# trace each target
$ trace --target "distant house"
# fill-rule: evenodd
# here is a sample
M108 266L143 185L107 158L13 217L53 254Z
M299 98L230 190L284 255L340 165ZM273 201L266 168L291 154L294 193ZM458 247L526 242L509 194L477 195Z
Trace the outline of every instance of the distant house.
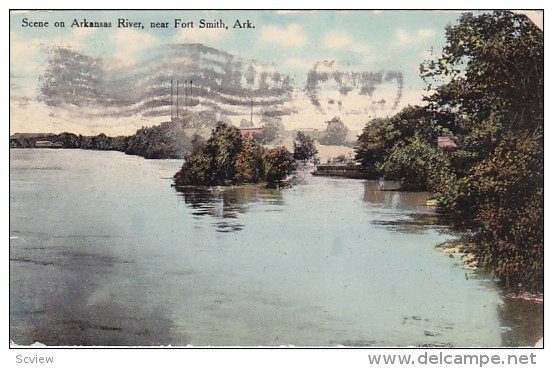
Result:
M64 145L60 142L56 142L54 143L50 141L46 140L38 140L40 141L36 141L34 147L37 148L62 148L63 146Z
M441 136L437 138L437 144L440 149L453 149L457 148L457 144L449 137Z
M254 138L262 134L263 128L259 127L249 127L247 128L239 128L240 132L241 132L242 136L248 136L253 139Z

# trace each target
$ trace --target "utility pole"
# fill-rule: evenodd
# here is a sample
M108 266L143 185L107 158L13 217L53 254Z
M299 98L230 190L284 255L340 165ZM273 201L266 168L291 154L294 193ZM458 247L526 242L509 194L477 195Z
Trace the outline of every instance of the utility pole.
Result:
M192 101L192 88L193 82L194 81L190 80L190 105L193 106Z
M173 79L171 79L170 87L171 87L170 93L171 99L170 98L171 115L171 121L173 121Z
M187 81L185 81L185 110L187 110L188 105L187 101L188 95Z

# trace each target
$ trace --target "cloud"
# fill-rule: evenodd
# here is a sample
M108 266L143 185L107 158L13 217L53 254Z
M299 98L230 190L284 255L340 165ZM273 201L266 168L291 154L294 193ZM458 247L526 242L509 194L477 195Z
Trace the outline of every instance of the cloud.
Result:
M92 36L97 33L97 29L93 28L76 28L72 31L62 36L53 37L44 39L36 39L36 43L37 42L44 46L53 47L57 46L68 47L77 50L86 50L89 46L88 39Z
M21 58L22 59L29 58L29 55L37 52L39 48L43 45L42 41L37 39L23 41L18 39L16 32L10 32L10 36L11 38L10 43L10 47L11 59L17 58L17 59Z
M344 34L340 33L328 33L325 39L325 43L326 47L333 49L337 49L350 47L354 42L353 40Z
M189 29L181 29L176 35L173 39L175 43L194 43L211 44L219 41L225 38L229 31L221 28L200 29L198 28L191 28Z
M301 47L305 45L307 41L307 37L303 34L301 26L297 24L291 24L286 27L268 26L263 28L261 34L261 39L266 42L275 43L284 46L296 47Z
M276 10L275 13L281 15L293 15L301 13L301 11L299 10Z
M285 61L285 65L290 68L298 69L307 70L311 69L313 67L314 63L306 60L295 57L291 58L290 58Z
M302 14L313 15L318 13L318 10L274 10L274 13L280 15L297 15Z
M399 105L398 111L399 110L408 105L424 105L427 103L422 98L431 94L431 92L427 91L423 91L415 89L405 89L402 93L402 99Z
M15 32L10 32L10 67L13 74L17 76L24 76L35 75L39 73L43 70L41 63L43 61L45 53L43 53L46 45L44 41L40 39L20 40Z
M397 29L396 32L396 36L395 41L399 44L403 46L411 45L420 43L429 39L435 35L435 31L431 29L420 29L413 32L409 32L403 29Z
M434 59L436 55L432 50L425 50L420 53L421 60L427 60Z
M131 29L120 29L111 36L111 40L115 45L117 50L114 55L114 58L126 64L135 62L145 50L159 44L159 40L155 37L146 33Z
M274 66L269 65L265 64L256 64L252 64L252 65L256 73L260 74L261 73L267 73L271 74L272 73L277 72L277 71Z
M339 32L330 32L326 34L324 41L324 45L328 48L334 50L346 49L350 51L357 52L366 53L371 51L370 46L364 43L358 42L358 41L343 33Z
M73 38L76 42L80 43L89 37L97 33L97 28L76 27L73 31Z
M48 51L55 47L66 47L75 50L87 48L87 39L96 33L96 29L75 28L72 32L68 32L62 36L46 38L33 38L31 39L23 38L15 31L10 31L10 67L13 78L18 78L18 82L12 86L12 93L20 97L31 98L36 97L36 85L38 76L44 72L47 64Z

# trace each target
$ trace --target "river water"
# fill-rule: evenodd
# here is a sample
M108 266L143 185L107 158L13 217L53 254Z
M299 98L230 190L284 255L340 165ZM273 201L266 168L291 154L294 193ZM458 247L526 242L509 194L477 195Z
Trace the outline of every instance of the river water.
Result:
M11 149L10 157L10 339L17 344L77 345L314 346L502 346L532 345L543 335L543 306L506 297L489 279L464 268L458 255L452 258L434 249L437 244L454 237L446 228L434 224L435 216L425 205L428 194L395 192L393 183L318 177L302 172L296 185L282 190L253 186L175 191L170 178L182 164L180 160L146 160L116 152L34 149Z

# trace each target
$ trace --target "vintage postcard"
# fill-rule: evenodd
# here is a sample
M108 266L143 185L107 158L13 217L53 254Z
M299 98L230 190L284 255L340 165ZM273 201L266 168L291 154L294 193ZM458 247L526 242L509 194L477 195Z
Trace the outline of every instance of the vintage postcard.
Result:
M10 10L10 25L9 336L11 346L334 347L544 347L544 49L543 10L488 10L271 10Z

